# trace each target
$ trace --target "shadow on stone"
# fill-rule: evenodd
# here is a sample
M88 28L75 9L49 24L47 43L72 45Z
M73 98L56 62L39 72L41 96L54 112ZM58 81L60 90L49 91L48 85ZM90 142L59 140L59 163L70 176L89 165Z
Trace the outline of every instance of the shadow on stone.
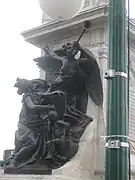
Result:
M4 173L7 174L28 174L43 175L52 175L52 169L45 164L38 162L40 163L35 163L31 165L27 165L21 168L18 168L9 166L5 166L4 169Z

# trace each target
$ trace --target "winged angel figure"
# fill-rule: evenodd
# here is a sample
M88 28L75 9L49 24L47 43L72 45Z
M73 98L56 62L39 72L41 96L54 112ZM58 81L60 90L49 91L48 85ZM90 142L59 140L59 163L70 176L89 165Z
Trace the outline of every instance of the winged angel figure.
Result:
M57 91L64 92L67 94L66 106L67 105L66 111L64 114L64 121L71 123L70 130L72 133L71 137L74 137L77 146L72 147L77 147L75 151L72 151L74 148L71 150L68 160L74 156L77 151L80 139L83 133L89 122L93 119L86 115L87 108L88 102L88 98L90 98L96 106L102 106L103 102L103 91L102 84L99 67L95 57L88 49L81 47L78 43L74 42L75 43L68 43L61 48L56 50L53 52L47 47L44 49L45 53L45 57L41 57L36 59L37 65L41 67L45 72L49 68L53 67L54 73L57 72L59 73L58 77L50 82L50 87L48 91L51 92ZM63 106L58 103L61 110ZM67 157L68 155L63 154ZM73 155L71 152L74 152Z
M56 89L60 90L60 89L66 92L71 94L75 94L79 99L79 103L76 103L77 107L77 109L83 112L86 112L86 108L88 99L88 95L91 98L94 103L98 106L102 106L103 100L103 93L102 82L100 74L100 70L97 62L95 57L90 50L87 49L80 46L78 43L74 42L75 43L68 43L65 45L60 49L58 49L53 52L48 49L48 47L44 49L45 51L45 58L44 56L33 60L37 62L37 65L41 67L45 71L49 68L53 68L55 72L60 70L60 73L57 79L52 82L52 84L58 84L63 82L64 89L61 89L62 87L59 89L60 85L57 85ZM85 103L80 98L85 96ZM85 107L83 110L82 104L85 104Z
M19 169L30 164L38 162L41 160L51 169L57 168L62 166L73 158L78 151L80 139L88 124L94 120L86 114L87 109L88 99L90 97L96 106L102 106L103 100L103 94L102 83L100 75L100 71L95 56L87 49L82 48L78 43L68 43L58 50L52 51L47 47L44 48L45 55L34 60L40 68L46 71L48 68L52 68L58 74L57 78L48 82L47 80L44 82L40 80L36 81L36 86L34 85L35 81L28 82L23 80L23 85L26 88L22 88L22 81L20 81L22 93L24 93L23 100L24 106L19 121L24 130L18 129L21 135L18 139L16 146L16 152L12 160L8 164L10 168L14 167L16 165ZM41 100L35 101L35 97ZM26 128L28 132L24 132ZM29 88L31 90L27 92ZM30 107L32 104L33 108ZM34 101L32 101L33 97Z

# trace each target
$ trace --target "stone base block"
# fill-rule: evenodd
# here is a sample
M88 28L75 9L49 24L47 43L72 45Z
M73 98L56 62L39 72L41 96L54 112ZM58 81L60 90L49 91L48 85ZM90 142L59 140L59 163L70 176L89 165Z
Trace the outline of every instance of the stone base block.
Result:
M73 177L71 177L60 175L34 175L36 174L32 175L33 174L29 175L20 175L16 174L18 175L10 174L11 175L7 174L6 173L5 175L3 170L0 170L0 180L93 180L91 179L85 179L81 178L81 179Z

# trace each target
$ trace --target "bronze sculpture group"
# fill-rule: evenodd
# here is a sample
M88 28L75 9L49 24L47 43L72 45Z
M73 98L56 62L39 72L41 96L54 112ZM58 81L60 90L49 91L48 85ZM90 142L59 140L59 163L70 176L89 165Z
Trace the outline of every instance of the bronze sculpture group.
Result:
M89 96L97 106L101 106L103 101L103 97L102 84L100 75L100 71L96 59L92 53L87 49L82 48L79 44L74 42L75 43L68 43L61 48L54 51L52 51L46 46L44 49L45 55L34 60L40 68L46 71L47 69L51 67L57 75L56 79L50 81L38 79L31 80L21 79L18 78L15 87L18 88L18 94L23 95L22 102L22 109L19 116L18 128L15 134L15 152L11 157L6 160L4 169L5 173L25 173L44 174L51 173L52 169L59 168L72 159L78 151L80 139L88 124L94 120L86 115L88 99Z

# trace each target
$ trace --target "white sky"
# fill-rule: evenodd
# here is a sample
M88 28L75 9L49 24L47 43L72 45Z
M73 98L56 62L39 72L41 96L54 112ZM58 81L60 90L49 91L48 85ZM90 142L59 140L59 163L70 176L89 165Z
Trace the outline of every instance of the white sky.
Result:
M13 86L17 77L25 78L29 79L36 78L40 75L38 69L32 60L35 57L40 56L40 50L33 46L25 42L24 41L20 34L21 31L40 25L41 21L42 13L38 5L38 0L1 0L0 3L0 62L0 159L2 159L4 149L9 148L7 149L13 148L15 130L17 126L18 119L18 115L20 111L21 107L21 97L17 96L16 90ZM130 13L131 17L135 17L135 0L130 0L130 8L131 6Z

